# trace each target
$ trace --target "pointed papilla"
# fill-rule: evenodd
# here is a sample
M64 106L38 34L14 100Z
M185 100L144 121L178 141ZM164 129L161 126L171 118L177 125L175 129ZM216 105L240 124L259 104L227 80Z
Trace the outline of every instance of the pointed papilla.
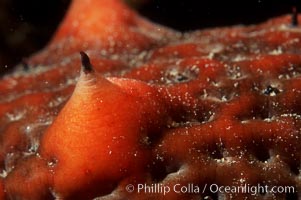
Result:
M94 70L89 57L85 52L81 51L80 53L81 57L82 69L85 74L92 73L94 72Z

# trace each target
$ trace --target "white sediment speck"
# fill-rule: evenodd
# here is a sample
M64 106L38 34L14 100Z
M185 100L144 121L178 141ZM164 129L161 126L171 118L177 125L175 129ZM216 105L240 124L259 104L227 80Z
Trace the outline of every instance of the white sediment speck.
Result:
M20 110L22 111L18 111L10 113L6 113L7 118L12 122L17 121L18 121L23 118L26 113L26 111L24 110Z

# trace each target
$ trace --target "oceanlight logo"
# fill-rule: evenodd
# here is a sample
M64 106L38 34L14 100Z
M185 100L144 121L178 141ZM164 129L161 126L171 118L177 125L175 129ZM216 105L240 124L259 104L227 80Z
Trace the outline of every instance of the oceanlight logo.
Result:
M161 194L165 195L171 192L179 194L202 194L210 192L210 193L229 194L249 194L253 195L260 194L269 194L286 193L291 194L296 192L295 186L273 186L263 185L257 184L259 185L253 185L247 184L236 186L226 186L215 184L206 184L201 187L195 184L188 184L184 185L178 184L172 185L166 185L159 183L155 184L138 184L136 186L132 184L128 184L125 188L127 192L131 193L133 192L151 194Z

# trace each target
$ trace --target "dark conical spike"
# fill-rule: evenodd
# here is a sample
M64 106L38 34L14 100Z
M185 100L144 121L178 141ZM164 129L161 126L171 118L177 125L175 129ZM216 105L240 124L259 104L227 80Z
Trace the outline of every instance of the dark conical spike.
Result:
M81 57L82 68L85 73L88 74L86 73L90 73L94 72L93 66L92 65L88 56L85 52L81 51L80 53Z
M291 22L292 26L298 26L299 22L298 24L298 11L296 6L294 6L292 7L292 11Z

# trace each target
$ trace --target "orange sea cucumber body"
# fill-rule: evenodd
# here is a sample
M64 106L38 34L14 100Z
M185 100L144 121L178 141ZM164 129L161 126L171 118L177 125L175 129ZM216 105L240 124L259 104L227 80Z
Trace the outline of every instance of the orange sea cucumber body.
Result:
M177 193L172 191L164 195L159 192L127 192L125 186L132 183L135 188L139 182L147 185L158 184L172 188L176 184L186 185L193 184L201 188L211 184L235 186L250 185L293 186L297 192L301 190L300 173L301 147L301 84L300 80L301 66L301 27L290 25L290 16L278 17L258 25L228 27L181 33L152 23L139 16L119 0L74 0L63 22L47 47L28 59L29 71L20 69L0 79L0 152L1 170L0 199L7 199L156 199L198 199L202 198L223 199L299 199L300 193L222 193L214 193L208 189L203 192ZM80 71L79 51L85 51L90 57L94 72L89 74Z

